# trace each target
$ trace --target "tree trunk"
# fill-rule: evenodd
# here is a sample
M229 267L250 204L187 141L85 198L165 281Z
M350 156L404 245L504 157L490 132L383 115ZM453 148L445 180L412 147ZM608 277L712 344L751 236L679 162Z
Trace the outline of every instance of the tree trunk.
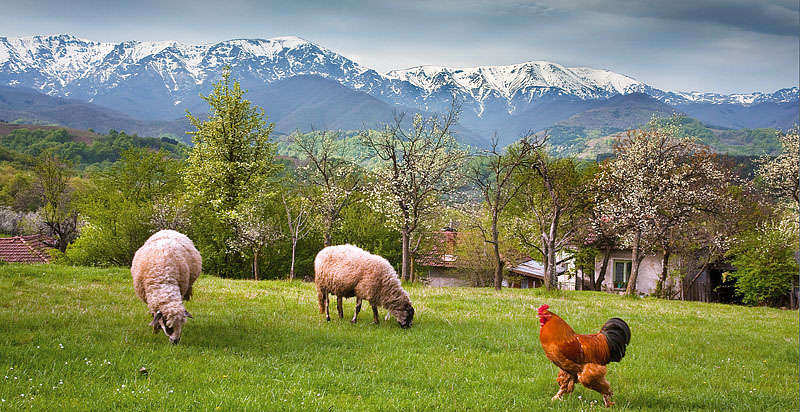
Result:
M258 267L258 252L254 250L253 264L253 268L254 278L257 282L259 280Z
M591 268L590 267L589 286L589 290L597 290L595 284L596 286L595 279L595 272L594 261L592 262L593 264Z
M331 234L332 228L330 227L326 227L324 235L324 247L326 247L331 246L332 242L332 238Z
M548 259L549 265L548 270L545 274L546 279L549 280L548 290L552 290L559 289L557 270L557 260L555 255L555 251L553 245L548 248Z
M406 227L401 231L402 239L402 258L401 275L401 279L405 281L409 278L410 260L409 233Z
M290 273L289 280L293 280L294 276L295 259L295 255L297 239L296 237L292 237L292 245L291 256Z
M554 213L550 221L550 226L548 232L543 233L543 246L546 246L547 260L548 264L544 271L545 281L545 287L549 290L559 289L557 274L557 268L556 249L555 251L558 223L560 216L558 208L554 207Z
M600 271L598 275L597 279L594 284L594 290L598 291L602 290L602 285L605 279L606 274L610 257L614 247L608 246L604 251L603 263L602 263Z
M662 260L662 270L656 286L656 293L655 293L657 297L664 297L664 288L668 275L668 266L670 255L671 254L670 250L665 248Z
M636 283L637 281L640 263L641 262L640 257L641 252L640 249L641 232L637 231L635 236L633 245L632 250L632 267L631 272L626 290L625 295L631 296L637 294Z
M498 244L496 243L492 246L494 246L494 258L495 262L494 273L494 285L495 289L499 291L502 288L503 276L502 270L504 265L500 257Z
M494 271L494 285L495 289L499 291L502 287L503 277L502 268L503 270L503 263L500 256L499 245L499 232L497 226L497 216L495 215L492 220L492 240L495 264Z
M549 275L548 277L550 264L549 256L549 252L547 248L547 243L543 242L542 260L543 272L542 272L544 287L549 290L550 289L549 280Z

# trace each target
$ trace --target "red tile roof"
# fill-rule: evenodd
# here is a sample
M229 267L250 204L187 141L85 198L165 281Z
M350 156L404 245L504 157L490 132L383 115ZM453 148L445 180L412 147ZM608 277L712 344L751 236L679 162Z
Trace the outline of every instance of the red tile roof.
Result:
M457 267L457 256L455 256L455 248L457 241L457 232L450 230L437 231L430 234L431 238L431 245L430 250L422 252L415 262L422 266L441 267L452 268Z
M0 238L0 260L10 263L50 263L50 258L49 249L52 249L45 243L51 243L50 239L41 235L33 235L29 236L18 236L7 238Z

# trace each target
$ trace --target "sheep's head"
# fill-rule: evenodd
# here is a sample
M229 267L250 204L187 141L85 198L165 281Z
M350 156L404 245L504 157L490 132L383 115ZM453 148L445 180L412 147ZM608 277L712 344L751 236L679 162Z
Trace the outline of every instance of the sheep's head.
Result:
M187 318L192 318L192 315L184 309L182 312L178 311L166 314L166 315L159 310L154 315L153 321L149 324L153 328L153 332L156 333L161 329L170 340L171 344L176 344L180 341L183 323L184 324Z
M402 328L409 328L412 326L414 314L414 309L410 302L406 302L396 309L391 311L392 316L394 316L397 321Z

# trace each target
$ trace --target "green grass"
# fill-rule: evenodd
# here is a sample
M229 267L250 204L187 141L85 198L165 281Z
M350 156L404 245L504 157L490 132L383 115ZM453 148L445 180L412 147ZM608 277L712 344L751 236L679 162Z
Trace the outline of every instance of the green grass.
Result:
M128 269L6 265L0 267L0 399L0 410L130 409L145 410L570 410L601 409L601 396L580 386L564 402L552 401L557 369L546 359L539 344L535 307L546 302L580 333L596 332L607 318L619 315L631 325L633 337L624 361L611 364L608 374L619 410L734 410L761 411L798 410L798 312L652 299L627 299L596 292L566 292L549 295L540 290L443 289L408 287L418 313L410 330L402 329L393 321L370 325L371 311L365 304L357 325L336 319L328 324L318 313L312 284L280 281L233 281L203 275L195 286L194 299L186 305L195 317L185 327L180 345L170 345L163 334L152 335L146 308L134 295ZM345 303L346 316L352 316L353 299ZM150 372L145 377L137 372L143 366Z

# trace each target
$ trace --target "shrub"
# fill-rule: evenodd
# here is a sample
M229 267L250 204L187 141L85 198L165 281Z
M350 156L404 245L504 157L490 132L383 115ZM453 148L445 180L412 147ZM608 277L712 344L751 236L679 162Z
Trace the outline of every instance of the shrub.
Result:
M798 263L795 258L795 253L798 249L798 233L796 216L779 221L769 222L740 236L728 253L732 263L737 270L729 274L737 279L736 290L746 304L757 305L780 305L791 290L798 273Z

